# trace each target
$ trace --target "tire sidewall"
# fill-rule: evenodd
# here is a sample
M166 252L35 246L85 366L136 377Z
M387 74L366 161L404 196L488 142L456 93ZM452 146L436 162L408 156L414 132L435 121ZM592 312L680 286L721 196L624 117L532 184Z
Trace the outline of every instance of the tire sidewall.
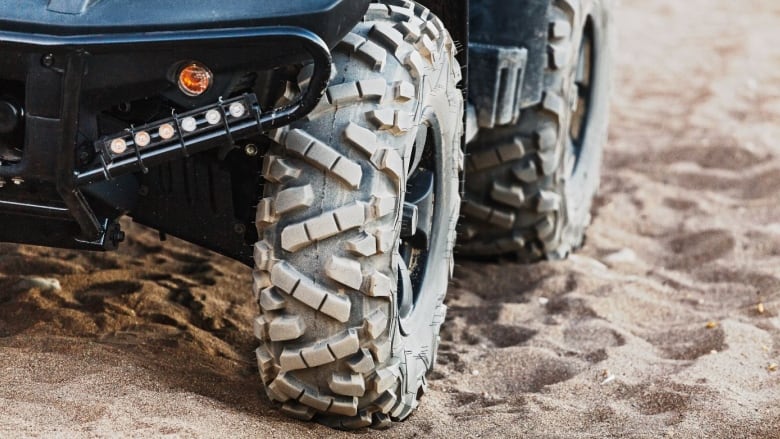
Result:
M395 306L396 318L393 341L393 356L401 359L401 384L402 400L405 408L397 419L403 419L416 408L419 397L427 388L425 376L433 367L438 344L440 327L445 318L446 308L443 303L454 264L453 250L461 201L459 193L460 184L462 123L462 105L434 95L443 91L429 85L422 95L429 97L429 104L423 111L423 119L420 129L424 129L428 126L439 133L435 143L436 167L434 187L435 201L433 223L433 232L421 296L410 316L402 321L399 314L397 300ZM443 60L443 65L435 70L445 76L458 65L448 65L450 60ZM451 78L441 78L430 82L433 86ZM459 108L456 114L453 108Z
M583 0L580 4L580 10L575 12L576 28L573 38L570 70L576 69L579 50L587 21L590 20L593 28L594 47L596 53L593 65L592 86L586 131L584 135L582 151L572 174L559 176L564 180L564 211L561 241L567 252L581 245L585 228L590 224L592 201L599 188L604 145L607 139L611 86L611 74L613 38L611 34L611 0ZM566 152L571 120L571 112L567 112L566 123L561 127L560 138L561 146ZM567 72L566 96L570 96L574 91L568 78L571 73ZM560 166L561 172L567 172L565 166Z

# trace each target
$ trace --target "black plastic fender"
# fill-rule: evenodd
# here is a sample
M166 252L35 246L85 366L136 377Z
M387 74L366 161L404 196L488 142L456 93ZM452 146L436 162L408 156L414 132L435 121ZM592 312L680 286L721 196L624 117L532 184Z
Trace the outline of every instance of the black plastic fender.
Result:
M551 0L470 0L469 42L486 45L513 47L527 50L527 61L524 67L524 76L520 101L520 108L526 108L541 102L545 65L547 58L546 49L548 34L548 10Z

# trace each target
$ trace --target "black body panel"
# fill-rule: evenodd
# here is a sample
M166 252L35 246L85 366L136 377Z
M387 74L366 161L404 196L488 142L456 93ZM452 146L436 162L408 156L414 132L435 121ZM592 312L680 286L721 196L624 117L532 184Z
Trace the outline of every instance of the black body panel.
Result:
M260 176L262 157L247 157L240 151L235 151L224 161L219 161L211 154L203 154L151 168L148 174L140 175L137 205L130 213L134 221L225 255L249 265L253 263L253 244L258 240L254 222L256 202L262 197L262 184Z
M361 18L370 0L229 0L225 1L207 0L102 0L98 1L72 0L0 0L0 29L11 31L65 36L70 35L126 33L266 26L294 26L307 29L317 34L329 45L335 45Z

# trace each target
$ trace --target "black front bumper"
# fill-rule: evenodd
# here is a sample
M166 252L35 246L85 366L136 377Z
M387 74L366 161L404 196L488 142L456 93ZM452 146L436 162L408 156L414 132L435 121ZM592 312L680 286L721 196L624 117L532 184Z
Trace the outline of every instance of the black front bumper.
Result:
M102 0L81 15L61 15L33 8L19 8L17 1L0 0L5 17L0 22L0 83L22 84L24 108L24 142L22 160L0 165L0 179L6 183L0 194L0 241L99 250L113 248L121 235L115 223L117 207L95 206L84 193L94 183L145 170L149 167L212 148L288 123L308 113L323 95L330 71L329 43L334 44L363 16L365 1L285 2L299 7L319 3L326 11L308 8L310 15L252 15L246 13L269 1L240 1L221 11L217 20L205 25L203 17L210 17L205 7L218 4L213 1L186 2L188 12L173 25L159 13L146 14L143 26L133 26L122 7L146 13L159 7L159 2ZM253 94L236 97L249 108L247 117L187 136L179 129L175 137L146 150L135 147L133 155L114 162L101 153L106 140L97 123L94 115L107 106L160 93L171 88L171 69L177 62L195 60L210 66L215 72L256 71L313 59L316 71L310 86L298 100L287 106L264 111ZM219 88L187 103L195 117L209 109L217 109L227 116ZM313 15L333 18L334 22L318 20L314 31L296 26L259 26L215 29L215 24L279 24L303 19L304 24L313 24ZM79 162L78 151L86 146L97 153L90 163ZM202 26L208 29L187 31L187 27ZM181 115L174 113L170 119L176 123ZM116 7L107 18L108 4Z

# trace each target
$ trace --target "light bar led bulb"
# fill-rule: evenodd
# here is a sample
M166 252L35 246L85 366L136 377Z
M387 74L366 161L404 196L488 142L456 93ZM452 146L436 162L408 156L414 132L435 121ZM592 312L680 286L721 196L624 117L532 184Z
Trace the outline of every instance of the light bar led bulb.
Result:
M207 122L211 125L215 125L220 122L222 118L220 112L216 110L212 109L213 110L209 110L205 115L205 118Z
M110 144L110 149L112 153L117 154L121 154L127 151L127 143L124 139L120 138L116 139L112 140Z
M137 133L136 133L134 137L134 141L137 146L140 147L144 147L148 146L151 142L151 136L145 131L141 131Z
M229 107L229 112L231 116L235 118L239 118L245 115L246 113L246 108L243 103L239 102L233 102Z
M185 118L181 120L181 127L184 131L188 132L192 132L196 130L197 128L197 122L194 117L185 117Z

